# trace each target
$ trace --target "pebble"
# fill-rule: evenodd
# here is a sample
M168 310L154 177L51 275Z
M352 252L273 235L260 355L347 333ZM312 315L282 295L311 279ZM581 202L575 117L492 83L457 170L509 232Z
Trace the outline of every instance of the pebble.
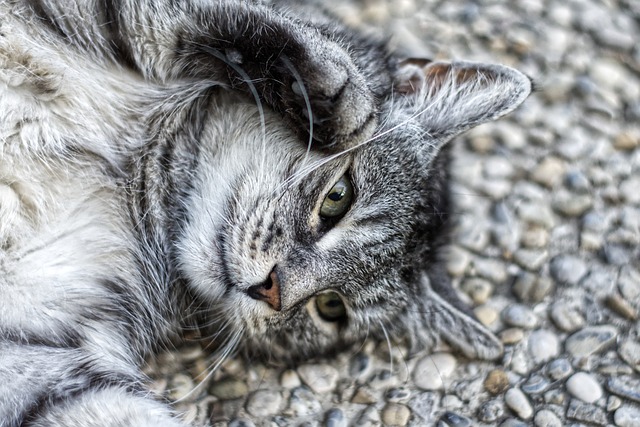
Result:
M531 172L531 179L536 182L549 188L553 188L560 183L565 172L566 166L564 161L555 157L547 157Z
M481 305L474 308L474 314L477 318L483 325L488 326L492 324L497 320L499 315L497 311L493 307L486 305Z
M462 415L452 412L445 412L438 422L437 427L469 427L473 426L472 421L468 418Z
M484 304L489 298L493 290L493 285L486 280L478 278L471 278L464 281L461 288L472 300L476 304Z
M614 395L610 395L607 400L607 404L606 409L609 413L616 410L622 405L622 401L619 397Z
M553 282L548 277L540 276L527 272L521 272L515 279L512 290L519 300L525 302L541 302L553 289Z
M371 357L364 353L360 352L355 355L351 359L349 367L349 373L350 377L358 379L364 378L370 374L372 368Z
M538 323L537 317L529 307L519 304L511 304L502 311L502 318L508 325L525 329L533 329Z
M548 253L546 250L532 249L521 248L521 249L516 250L513 256L514 261L519 265L524 268L531 271L535 271L539 270L546 261L548 257Z
M540 394L547 390L550 385L549 381L540 375L534 374L521 386L522 391L528 395L535 394Z
M601 352L603 350L615 342L618 332L614 326L608 325L586 327L570 336L565 343L565 347L568 352L575 357L584 357Z
M531 248L543 248L547 246L549 239L549 234L547 230L539 226L533 226L526 229L523 233L521 237L521 242L524 247Z
M433 392L421 392L423 393L418 393L413 396L408 404L413 413L416 417L420 418L426 422L432 423L434 418L434 414L439 408L440 397L439 393Z
M481 277L488 280L497 286L507 280L508 276L504 263L495 259L476 258L473 262L473 268L476 274Z
M520 328L507 328L500 332L499 337L503 344L510 345L515 344L521 341L524 337L524 331Z
M326 412L324 427L347 427L348 421L344 413L341 409L337 408L333 408Z
M572 399L567 410L567 417L581 422L590 423L605 426L607 423L607 416L603 409L593 405L585 403L577 399Z
M577 398L587 403L593 403L602 397L603 392L596 378L595 378L590 374L583 372L577 372L568 379L566 385L568 392Z
M552 208L566 217L577 217L588 211L593 205L593 197L589 194L578 194L570 193L567 191L558 191L555 195L551 204Z
M400 403L408 401L411 397L411 391L406 388L400 387L398 388L393 388L389 390L385 393L385 400L389 402Z
M627 375L622 375L609 378L606 384L606 388L611 392L621 397L629 399L640 403L640 379Z
M544 204L539 201L534 202L524 202L519 205L517 211L519 217L524 221L541 226L545 228L552 228L555 224L554 216L549 206Z
M506 392L505 397L505 402L508 407L515 412L518 417L524 420L527 420L531 418L533 414L533 409L528 399L520 389L516 388L511 388Z
M572 367L568 360L564 358L554 360L547 365L547 372L553 380L560 380L565 378L570 375L573 371Z
M626 405L617 409L614 414L614 421L617 427L635 427L640 426L640 408L633 406Z
M470 256L468 252L458 246L453 245L449 250L447 258L447 270L450 275L454 277L459 277L463 275L467 269L469 265L470 261Z
M364 386L358 388L352 397L351 400L352 403L361 404L372 404L378 402L379 398L370 388Z
M577 170L572 170L574 171L567 172L564 178L565 183L567 188L577 193L582 194L590 193L592 189L589 179L581 171Z
M246 396L248 392L248 387L246 383L242 381L231 379L212 382L208 390L210 394L222 400L228 400L237 399Z
M537 412L534 418L534 423L536 427L562 427L562 422L555 413L548 409L544 409Z
M640 342L635 340L627 339L618 346L618 353L621 359L634 369L640 373Z
M478 417L482 422L489 423L494 423L504 415L504 411L503 402L496 400L491 400L482 404L478 412Z
M536 330L531 333L529 337L528 344L529 351L533 359L536 364L543 363L557 357L560 351L560 344L557 336L548 330Z
M373 406L369 406L362 411L359 416L355 424L356 426L361 427L378 427L381 425L381 421L379 411Z
M517 419L513 418L508 418L503 421L500 425L500 427L528 427L528 424Z
M494 395L500 394L507 390L509 386L509 380L507 374L503 370L495 369L490 371L486 378L484 382L484 388L490 393Z
M442 389L444 385L443 380L449 377L455 369L456 365L456 361L455 357L448 353L437 353L425 357L418 361L413 372L413 378L415 385L423 390L437 390Z
M288 369L283 371L280 377L280 385L287 389L293 389L300 386L301 382L299 377L295 370Z
M626 266L621 269L617 284L620 294L628 301L635 301L640 304L640 272L632 267Z
M327 393L335 389L339 375L337 370L329 364L309 364L307 365L298 366L297 371L303 383L316 393L320 394Z
M276 391L263 389L265 390L258 390L252 393L247 400L246 409L248 413L256 417L262 418L277 414L280 408L282 401L282 395Z
M640 135L629 132L622 132L616 136L613 142L613 145L617 150L630 151L634 149L640 145Z
M631 260L632 255L629 249L622 245L614 244L606 244L602 249L602 253L607 263L612 265L621 266L629 264Z
M559 255L551 259L549 266L551 275L559 284L566 285L576 285L586 274L588 270L586 263L579 257L572 255Z
M383 423L387 426L406 426L411 416L411 412L409 408L405 405L397 403L387 403L382 411L381 418Z
M629 320L636 320L638 317L638 313L636 309L632 306L627 301L617 294L608 295L605 301L608 307L621 316Z
M550 314L551 319L558 328L566 332L573 332L583 327L586 321L583 316L577 308L565 302L559 302L552 305Z

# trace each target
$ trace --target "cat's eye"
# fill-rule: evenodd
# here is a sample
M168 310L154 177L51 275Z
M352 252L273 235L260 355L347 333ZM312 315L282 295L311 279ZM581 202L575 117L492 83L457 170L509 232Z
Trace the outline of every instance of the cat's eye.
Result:
M316 295L316 307L321 317L325 320L331 322L335 322L345 320L346 316L346 309L341 297L336 292L330 291Z
M353 188L349 178L344 174L331 189L324 199L320 208L320 215L325 218L337 218L343 216L347 211L351 205L353 197Z

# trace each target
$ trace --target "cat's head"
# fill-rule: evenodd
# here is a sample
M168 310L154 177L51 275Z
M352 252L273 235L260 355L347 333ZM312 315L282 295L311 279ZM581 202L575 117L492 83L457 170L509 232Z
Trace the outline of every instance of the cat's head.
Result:
M211 118L200 136L209 142L200 154L193 191L187 205L188 216L178 247L180 269L193 289L211 308L217 327L228 340L242 340L249 349L280 359L307 357L334 350L370 337L407 336L416 344L430 347L440 336L469 357L494 358L501 354L500 342L474 319L456 297L443 270L439 250L445 242L450 211L447 176L448 141L462 131L510 112L530 94L532 84L526 76L508 67L467 63L431 63L414 60L398 64L386 97L380 104L378 126L367 142L333 155L309 149L282 121L280 116L232 95L220 98L211 106Z

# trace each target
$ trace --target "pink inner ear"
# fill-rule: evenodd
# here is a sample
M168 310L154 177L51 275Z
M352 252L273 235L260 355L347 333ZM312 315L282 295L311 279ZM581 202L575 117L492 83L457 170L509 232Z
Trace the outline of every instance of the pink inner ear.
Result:
M426 87L430 92L437 92L448 82L458 86L471 83L476 84L483 82L487 83L494 80L493 76L486 70L479 69L471 66L462 67L453 65L449 63L439 62L435 63L428 59L416 58L411 58L405 60L400 63L400 69L396 81L395 90L400 93L405 94L412 94Z

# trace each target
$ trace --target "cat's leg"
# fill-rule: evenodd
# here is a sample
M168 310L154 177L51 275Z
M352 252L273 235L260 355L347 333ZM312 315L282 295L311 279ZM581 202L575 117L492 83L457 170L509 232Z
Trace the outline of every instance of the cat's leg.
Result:
M67 426L94 426L177 427L185 425L176 419L168 407L150 398L140 385L136 367L105 370L100 359L79 348L56 348L45 345L19 344L5 341L0 343L0 427L27 426L58 427Z
M62 41L76 44L79 48L92 52L98 49L137 70L148 77L165 81L177 79L196 79L222 83L260 100L284 115L298 132L312 132L316 146L341 149L370 137L376 125L377 105L370 79L363 71L364 64L357 64L346 43L340 38L264 6L242 1L188 2L175 2L151 0L88 1L73 5L74 13L70 12L69 2L50 0L33 0L28 3L34 14L53 31L64 36ZM379 64L377 78L384 79L385 64Z

